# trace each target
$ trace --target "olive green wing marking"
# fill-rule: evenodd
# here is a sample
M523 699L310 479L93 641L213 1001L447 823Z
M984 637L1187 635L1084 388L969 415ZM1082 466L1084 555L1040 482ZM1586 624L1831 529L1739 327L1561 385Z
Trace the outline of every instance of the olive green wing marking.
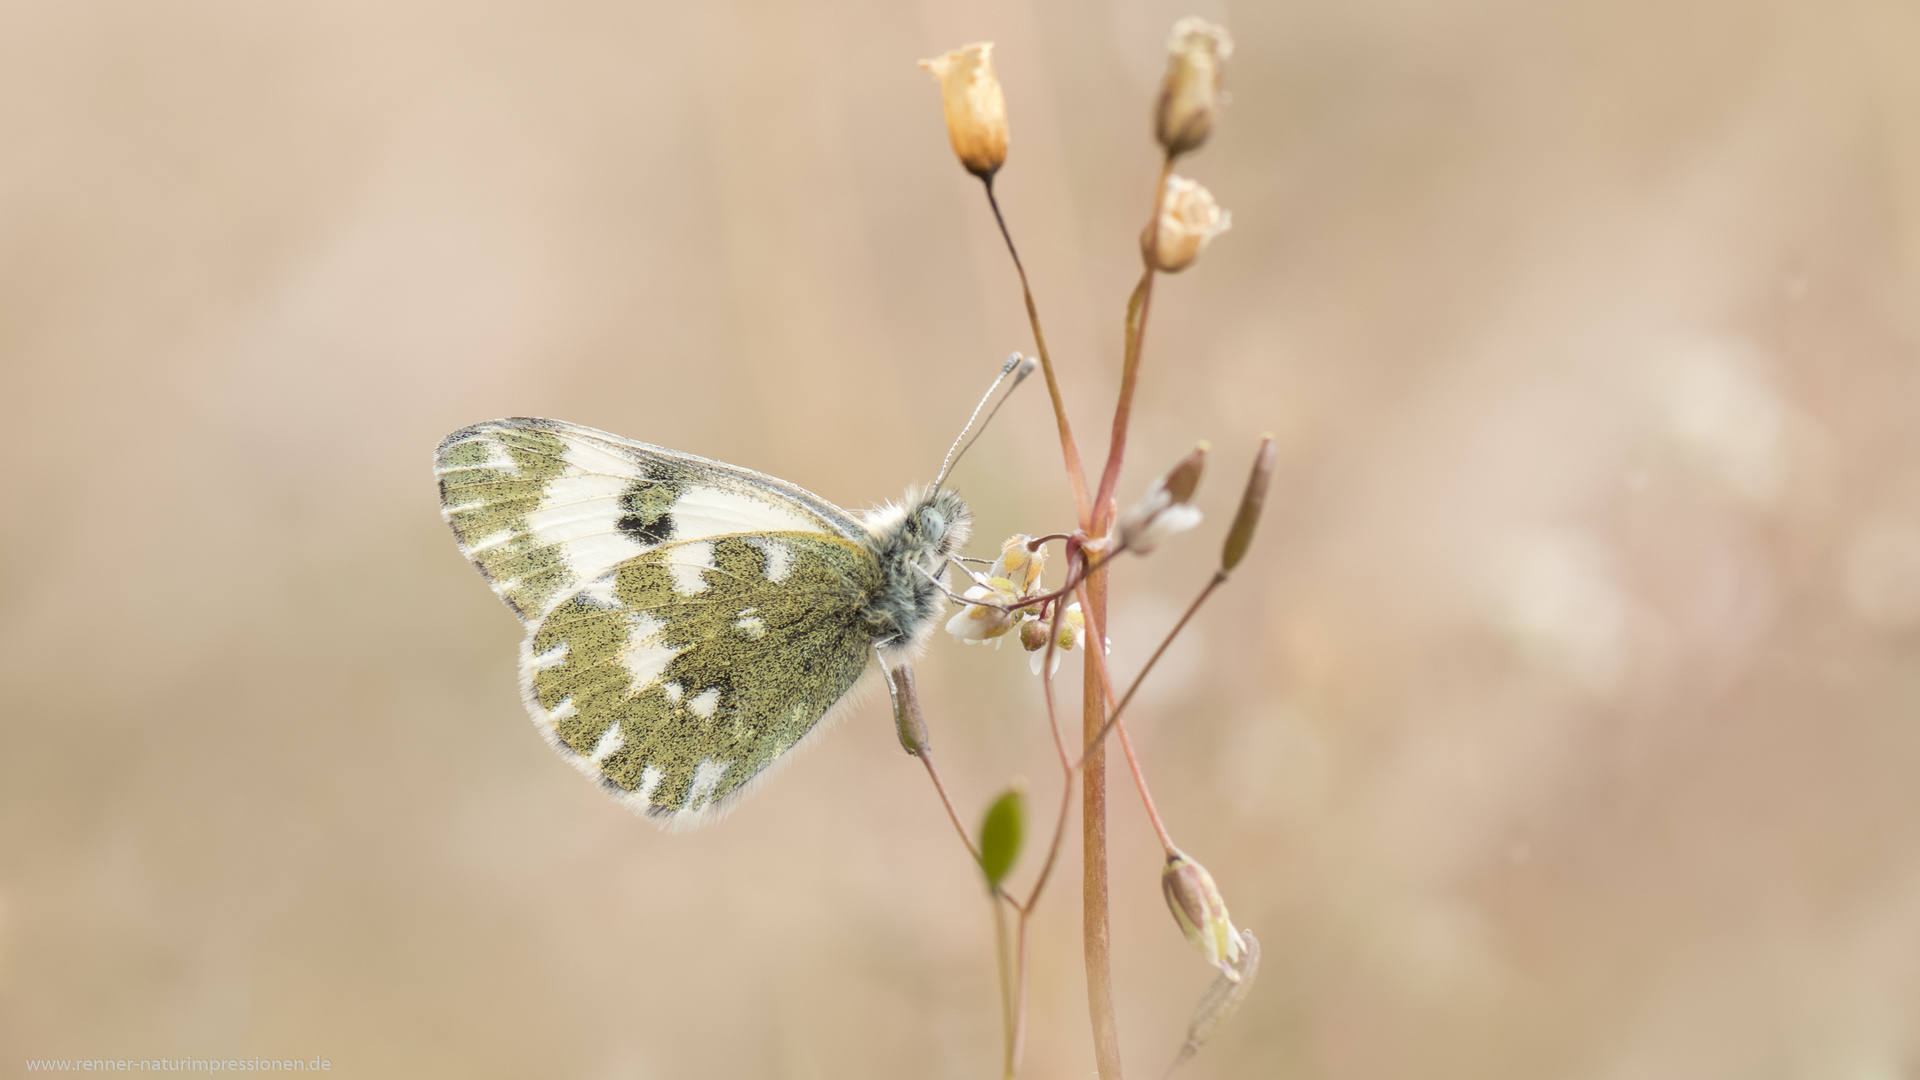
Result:
M496 592L525 621L533 621L559 601L629 559L663 544L717 534L787 530L821 532L854 540L866 534L861 522L804 489L758 472L630 440L582 426L547 419L519 418L490 421L454 432L441 442L435 457L443 512L461 548Z
M627 560L555 605L532 625L522 650L522 686L529 712L555 749L629 805L682 826L707 820L810 734L830 708L851 690L872 659L875 630L862 617L880 583L880 566L868 551L845 539L815 532L779 531L714 536L660 545Z

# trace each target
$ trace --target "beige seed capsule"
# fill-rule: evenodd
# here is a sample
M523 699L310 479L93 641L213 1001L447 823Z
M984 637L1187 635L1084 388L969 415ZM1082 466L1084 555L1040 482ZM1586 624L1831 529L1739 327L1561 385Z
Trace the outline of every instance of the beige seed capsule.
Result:
M1225 29L1197 17L1187 17L1176 23L1168 44L1169 60L1156 109L1156 137L1169 155L1180 155L1198 148L1208 138L1221 104L1223 67L1234 46Z
M984 180L990 179L1007 158L1008 132L1004 95L991 65L992 42L972 43L933 59L919 61L919 67L932 73L940 84L945 119L952 147L965 169Z
M1170 174L1162 201L1159 216L1142 235L1143 255L1154 269L1168 273L1181 271L1192 264L1215 236L1228 230L1231 225L1231 215L1220 207L1207 189L1193 180Z

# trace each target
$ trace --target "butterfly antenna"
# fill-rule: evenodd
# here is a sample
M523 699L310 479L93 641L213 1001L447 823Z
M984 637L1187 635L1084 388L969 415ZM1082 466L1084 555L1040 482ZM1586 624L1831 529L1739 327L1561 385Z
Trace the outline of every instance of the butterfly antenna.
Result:
M1037 361L1016 351L1004 363L999 373L978 404L949 451L933 487L934 491L939 490L954 467L1017 388L1035 369ZM1000 386L1010 375L1014 380L980 425L980 431L976 432L972 440L967 440L968 431L973 429L974 423Z

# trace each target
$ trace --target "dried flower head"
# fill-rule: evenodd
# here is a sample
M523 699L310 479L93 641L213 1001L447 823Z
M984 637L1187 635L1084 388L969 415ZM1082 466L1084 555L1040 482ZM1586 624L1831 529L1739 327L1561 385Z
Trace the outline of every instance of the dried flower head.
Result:
M1144 495L1120 517L1114 529L1119 548L1138 554L1150 554L1168 536L1194 527L1201 521L1201 511L1190 502L1202 475L1209 446L1203 441L1171 471L1155 480Z
M1176 850L1169 854L1162 876L1163 893L1183 935L1232 981L1238 982L1241 977L1238 966L1244 947L1239 933L1232 925L1227 908L1211 876L1203 866Z
M992 42L969 44L935 59L919 61L920 68L930 71L940 84L945 118L951 145L965 169L984 180L989 179L1007 158L1008 131L1003 92L991 65Z
M1157 220L1143 233L1141 240L1144 257L1153 268L1166 273L1177 272L1192 264L1212 239L1231 228L1231 215L1220 207L1207 189L1193 180L1170 174Z
M1156 137L1169 155L1184 154L1201 146L1210 133L1221 103L1224 62L1232 53L1233 44L1225 29L1197 17L1186 17L1175 24L1168 43L1169 61L1156 109Z

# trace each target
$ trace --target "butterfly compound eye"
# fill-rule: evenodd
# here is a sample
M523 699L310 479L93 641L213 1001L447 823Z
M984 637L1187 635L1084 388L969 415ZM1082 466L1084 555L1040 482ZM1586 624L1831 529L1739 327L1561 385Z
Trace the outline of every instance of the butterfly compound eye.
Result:
M927 538L936 542L943 538L947 529L946 519L932 507L922 508L920 515L922 527Z

